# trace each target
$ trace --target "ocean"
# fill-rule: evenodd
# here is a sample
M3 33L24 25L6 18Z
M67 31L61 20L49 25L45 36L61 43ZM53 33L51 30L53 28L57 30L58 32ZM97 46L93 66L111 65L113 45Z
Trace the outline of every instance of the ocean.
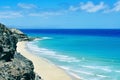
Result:
M29 36L33 37L37 37L38 39L35 40L28 43L27 45L27 49L28 49L36 55L44 58L48 60L52 63L63 69L71 75L82 80L120 80L120 30L118 29L20 29Z

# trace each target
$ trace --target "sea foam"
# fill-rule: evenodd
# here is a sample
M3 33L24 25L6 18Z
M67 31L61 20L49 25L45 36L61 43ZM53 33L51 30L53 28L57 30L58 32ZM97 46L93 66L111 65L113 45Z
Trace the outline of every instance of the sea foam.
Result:
M109 75L108 77L109 72L110 73L113 72L120 73L119 69L118 71L116 70L117 71L112 70L109 66L105 66L93 65L88 65L90 64L85 65L81 64L81 61L85 61L86 60L83 56L82 59L77 59L76 57L60 54L59 52L51 50L52 49L48 49L46 48L40 47L36 45L41 39L39 41L39 39L31 42L30 42L27 44L27 48L33 52L33 54L34 54L38 55L47 59L53 59L59 62L70 63L68 64L75 63L77 64L81 66L79 67L84 69L82 70L83 69L78 69L74 67L73 66L75 65L67 66L69 65L65 66L67 65L62 66L64 65L59 65L57 66L65 70L71 75L82 80L89 80L87 79L89 76L90 80L109 80L108 78L111 78L110 80L112 79ZM51 38L43 37L42 41L43 40L48 39L53 39ZM99 74L102 72L103 73L104 73L106 74ZM107 73L108 73L107 75L106 72Z
M64 62L69 62L67 63L74 62L80 62L80 60L75 58L76 57L66 56L68 55L57 54L57 52L55 51L44 48L42 48L38 47L35 43L37 42L32 41L34 42L30 42L27 44L27 48L31 50L36 54L40 55L44 55L45 57L45 55L58 60Z

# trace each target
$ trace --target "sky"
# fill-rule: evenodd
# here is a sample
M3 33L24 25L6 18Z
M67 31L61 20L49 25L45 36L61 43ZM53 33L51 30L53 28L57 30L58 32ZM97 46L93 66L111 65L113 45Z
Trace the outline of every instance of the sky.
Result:
M75 28L84 29L120 29L120 0L0 0L0 23L2 23L8 26L8 27L21 28L40 28L44 29L53 28L59 29L60 28L67 28L71 29Z

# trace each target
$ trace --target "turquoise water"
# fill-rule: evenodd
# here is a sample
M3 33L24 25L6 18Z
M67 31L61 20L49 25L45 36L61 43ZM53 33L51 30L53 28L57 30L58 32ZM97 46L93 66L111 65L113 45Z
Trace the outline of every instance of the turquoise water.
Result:
M120 80L120 37L106 36L88 35L74 35L66 34L40 33L28 33L29 36L39 37L43 40L39 40L39 39L28 43L27 45L29 50L30 50L35 54L39 56L43 57L49 60L61 68L65 69L67 72L75 77L79 78L82 80Z

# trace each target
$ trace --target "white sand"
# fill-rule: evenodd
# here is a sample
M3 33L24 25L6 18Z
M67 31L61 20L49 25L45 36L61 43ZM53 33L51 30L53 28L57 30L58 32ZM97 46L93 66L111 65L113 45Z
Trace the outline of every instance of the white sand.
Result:
M63 70L59 68L53 64L49 63L48 61L43 59L44 58L37 57L39 56L34 55L26 49L26 42L24 41L25 42L21 41L23 42L18 42L17 47L17 51L21 53L23 56L27 58L33 62L35 70L34 68L34 70L37 74L41 76L43 80L72 80L70 76Z

